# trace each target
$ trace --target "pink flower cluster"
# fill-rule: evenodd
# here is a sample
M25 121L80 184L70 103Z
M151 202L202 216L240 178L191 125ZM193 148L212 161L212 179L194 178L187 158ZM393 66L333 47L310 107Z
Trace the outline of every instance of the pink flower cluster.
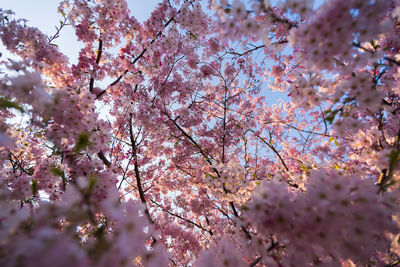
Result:
M245 213L248 220L257 226L256 231L263 234L275 233L280 243L286 247L283 257L286 264L292 266L299 262L312 263L316 258L327 264L339 264L340 260L352 259L356 263L367 263L371 255L376 251L384 251L387 247L387 243L384 237L386 233L394 233L398 230L391 217L393 213L397 212L395 200L389 195L381 196L376 194L377 188L371 181L355 176L347 176L336 172L312 171L308 180L305 193L290 190L287 185L281 182L263 182L253 193L251 202L247 204Z
M296 29L292 30L289 39L292 45L304 51L304 62L307 67L316 70L325 69L332 70L336 67L335 59L343 63L351 62L356 51L353 47L353 42L356 41L362 43L378 37L378 34L384 33L391 29L384 17L388 15L385 1L371 1L353 0L349 1L335 0L325 4L313 15L309 18L309 22L301 24Z
M71 65L51 40L37 29L26 26L24 20L14 20L12 12L0 10L0 38L9 51L22 57L21 61L1 61L0 96L0 266L46 266L56 262L61 266L296 266L395 265L399 255L398 201L400 165L400 115L399 86L400 60L399 1L334 0L316 4L312 0L262 1L210 1L208 7L199 1L163 0L144 23L139 23L129 11L127 1L97 0L66 0L61 2L59 10L67 26L71 25L83 45L76 63ZM211 17L212 8L219 16Z

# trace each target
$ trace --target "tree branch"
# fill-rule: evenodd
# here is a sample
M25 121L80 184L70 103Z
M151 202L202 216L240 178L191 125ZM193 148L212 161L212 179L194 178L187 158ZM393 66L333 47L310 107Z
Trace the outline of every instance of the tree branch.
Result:
M95 62L96 64L100 64L99 63L101 59L103 47L103 42L100 38L99 40L99 46L97 52L97 56ZM94 78L92 77L91 76L89 83L89 90L92 94L93 92L94 82Z
M130 113L129 128L130 140L131 142L132 152L134 163L134 169L136 180L138 190L141 202L145 205L145 214L151 224L154 224L154 222L150 215L145 197L141 182L140 173L138 163L137 151L136 140L133 135L132 120L133 115L131 114Z
M183 217L178 214L176 214L168 210L164 207L163 207L158 203L152 200L150 200L153 204L160 208L164 211L168 213L170 215L178 218L201 229L206 232L208 232L212 237L213 233L211 229L207 229L202 226L199 224Z

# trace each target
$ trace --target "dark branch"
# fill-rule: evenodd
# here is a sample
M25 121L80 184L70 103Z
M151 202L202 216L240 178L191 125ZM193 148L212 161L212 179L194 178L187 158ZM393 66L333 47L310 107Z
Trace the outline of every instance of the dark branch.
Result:
M164 211L168 213L170 215L178 218L203 230L204 231L208 232L212 237L213 233L211 229L207 229L202 226L199 224L183 217L181 215L177 214L174 213L161 206L160 204L152 200L150 200L153 204L160 208Z
M139 168L138 161L137 152L136 139L134 138L132 124L132 114L130 114L129 127L129 131L131 144L132 150L132 154L134 162L134 169L136 180L138 190L141 202L145 205L145 214L151 224L154 224L154 222L150 215L142 186L141 181Z
M100 62L103 50L103 42L100 38L99 40L99 46L98 48L96 60L95 59L96 64L100 64L98 63ZM95 78L91 77L89 83L89 90L92 94L93 93L94 83L94 79Z

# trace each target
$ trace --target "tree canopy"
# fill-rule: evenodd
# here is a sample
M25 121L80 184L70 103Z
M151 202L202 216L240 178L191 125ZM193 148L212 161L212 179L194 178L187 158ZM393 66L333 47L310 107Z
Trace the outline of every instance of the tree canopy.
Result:
M60 2L58 10L61 19L54 36L47 36L11 11L0 9L0 38L5 48L17 57L10 59L0 57L0 227L0 266L386 266L397 266L400 262L399 218L400 139L400 0L335 0L327 1L299 0L271 1L267 0L229 1L163 0L153 11L148 19L141 24L131 13L125 0L65 0ZM78 59L68 59L55 43L66 27L72 27L82 47Z

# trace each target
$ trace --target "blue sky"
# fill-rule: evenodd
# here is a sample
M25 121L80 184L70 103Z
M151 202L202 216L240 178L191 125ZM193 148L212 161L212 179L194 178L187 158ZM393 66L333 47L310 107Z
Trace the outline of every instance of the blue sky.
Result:
M14 11L16 18L24 18L28 20L28 26L38 27L42 32L48 35L53 35L56 31L55 26L59 25L59 22L62 17L57 11L58 5L60 1L54 0L0 0L0 8L5 9L10 9ZM74 34L72 27L65 27L62 31L59 38L53 42L59 46L60 50L68 56L72 62L76 62L76 61L81 45L77 40ZM133 15L141 22L145 21L150 15L155 6L161 1L159 0L127 0L128 5ZM0 42L0 51L3 55L2 58L7 58L11 56Z
M50 36L54 35L56 31L55 26L59 25L59 22L62 17L57 11L58 5L60 1L54 0L0 0L0 8L13 10L16 14L16 18L24 18L28 20L28 25L39 28L41 31ZM75 63L78 56L79 51L82 46L76 39L73 29L70 27L65 27L62 31L59 38L54 41L62 52L69 57L71 63ZM132 14L141 22L145 21L149 16L156 5L162 1L160 0L127 0L127 2ZM0 41L0 52L4 55L1 57L5 58L12 57L4 48ZM315 0L315 6L319 6L324 0ZM275 4L278 0L274 0L270 1Z

